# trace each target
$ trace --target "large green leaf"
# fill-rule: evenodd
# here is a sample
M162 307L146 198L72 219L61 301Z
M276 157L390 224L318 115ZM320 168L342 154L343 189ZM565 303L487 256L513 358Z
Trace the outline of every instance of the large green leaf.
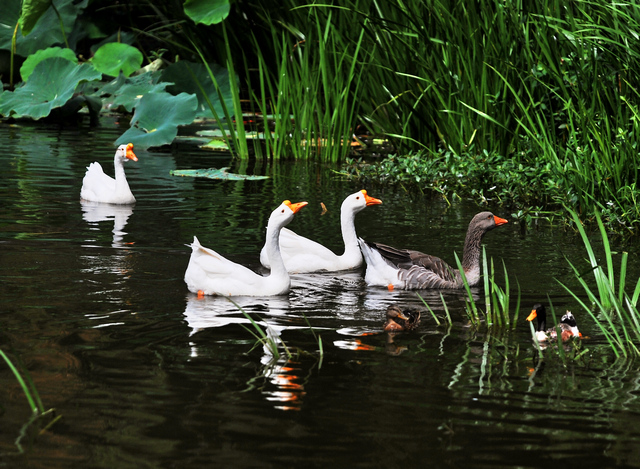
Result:
M0 114L7 115L14 113L18 115L38 119L48 116L52 109L63 106L73 95L75 89L80 82L88 80L96 80L101 78L101 74L88 64L77 65L64 58L55 57L45 59L37 65L30 76L29 82L12 92L5 92L0 97Z
M127 44L121 43L114 42L105 44L98 49L91 61L95 68L106 75L117 77L121 72L127 77L140 68L143 60L142 53L136 48Z
M209 106L206 99L210 101L219 117L224 117L222 105L214 84L206 68L203 64L184 61L179 61L169 66L162 74L162 80L175 84L166 90L174 94L184 92L195 94L198 100L197 117L213 117ZM216 64L209 64L211 69L222 94L224 102L231 114L233 110L233 100L230 88L229 75L228 71L223 67Z
M26 82L36 66L39 63L45 59L52 57L61 57L74 63L77 63L77 58L73 50L67 48L63 49L58 47L53 47L51 48L43 49L28 57L20 68L20 73L23 81Z
M144 95L140 100L131 121L131 127L116 141L117 145L130 142L140 148L170 144L176 136L178 126L192 123L195 118L195 110L197 106L197 98L193 95L182 93L176 96L164 92Z
M147 94L164 92L166 87L171 83L162 82L158 83L160 76L160 72L149 72L128 78L120 75L101 89L99 93L101 96L110 95L104 99L104 104L110 108L117 108L123 106L129 113L136 107L141 98Z
M17 34L16 41L17 54L26 57L41 49L54 45L65 44L65 39L69 37L79 16L87 6L88 0L53 0L56 9L50 7L40 16L32 30L25 37L19 27ZM10 50L13 32L21 17L21 0L0 0L0 49ZM35 20L36 13L32 13Z
M21 26L22 33L25 37L31 32L40 18L49 8L51 4L51 0L23 0L22 4L21 13L19 21Z
M228 16L230 9L230 4L228 0L185 0L184 7L185 14L191 18L196 23L202 23L207 25L220 23L222 21Z

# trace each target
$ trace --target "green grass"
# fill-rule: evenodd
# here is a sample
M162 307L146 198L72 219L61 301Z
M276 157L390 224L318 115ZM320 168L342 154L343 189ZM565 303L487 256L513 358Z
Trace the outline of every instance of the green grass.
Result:
M640 356L640 313L638 309L638 302L640 295L640 278L634 284L630 296L626 290L628 256L627 252L617 253L613 252L602 220L597 211L595 215L602 244L601 255L597 255L591 240L574 211L567 209L574 220L584 245L587 254L586 267L577 266L571 261L567 260L577 280L584 290L584 295L578 295L565 285L560 283L575 299L586 313L590 316L617 357L629 357ZM620 257L618 276L618 285L616 289L616 272L614 258L618 253ZM592 275L595 288L586 280ZM601 256L605 262L598 261ZM587 301L583 299L586 294Z

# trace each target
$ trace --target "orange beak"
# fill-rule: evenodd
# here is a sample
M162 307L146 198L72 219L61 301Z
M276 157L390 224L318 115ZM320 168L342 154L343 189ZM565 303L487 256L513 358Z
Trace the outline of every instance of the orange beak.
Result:
M368 206L373 205L382 204L382 201L376 198L374 198L368 195L366 191L367 190L361 190L365 198L366 204Z
M131 143L127 144L126 153L125 157L133 161L138 161L138 159L134 153L133 150L133 145L134 144Z
M532 310L532 311L528 317L526 319L527 321L531 321L537 317L537 313L536 310Z
M283 203L289 207L293 212L294 214L296 213L302 208L307 205L308 205L308 202L291 203L290 201L286 200Z
M494 216L495 225L498 226L505 224L509 223L508 222L507 220L496 216Z

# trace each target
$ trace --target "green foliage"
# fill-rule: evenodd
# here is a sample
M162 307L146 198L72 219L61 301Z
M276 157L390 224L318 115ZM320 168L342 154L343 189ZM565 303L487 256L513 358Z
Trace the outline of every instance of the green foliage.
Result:
M103 74L115 77L121 73L127 77L140 68L143 58L142 54L138 49L127 44L121 43L113 42L102 45L96 52L91 61L95 68Z
M21 15L19 21L22 33L25 37L33 30L37 22L40 18L51 6L51 0L23 0L22 2Z
M43 49L38 51L27 58L21 67L20 70L22 81L26 82L36 66L43 60L52 57L61 57L75 64L77 61L75 53L69 48L52 47L51 48Z
M71 98L79 83L83 81L89 81L101 78L101 74L88 64L77 65L64 58L54 57L43 60L35 67L28 82L13 92L4 92L0 98L0 114L6 115L13 114L30 117L36 120L48 116L54 108L58 108L66 104Z
M193 94L181 93L176 97L164 92L144 95L138 103L131 121L131 128L117 139L116 145L132 142L136 147L147 148L151 146L158 146L171 143L177 135L177 126L189 124L194 121L197 104L197 99Z
M183 91L197 96L198 104L196 112L196 117L212 117L212 106L216 115L224 117L223 103L232 110L233 102L230 86L229 72L223 67L216 64L202 64L184 61L180 61L171 65L162 72L162 80L174 85L167 86L167 91L176 94ZM214 77L212 80L208 70L212 72ZM223 99L219 99L218 89Z
M198 177L203 177L211 179L230 180L255 180L268 179L270 176L251 175L230 173L227 171L228 167L218 168L214 168L190 170L173 170L169 173L175 176Z
M602 246L604 265L600 262L587 233L582 226L577 214L572 209L567 209L575 222L587 252L589 269L585 272L568 261L578 281L583 288L588 299L588 304L566 286L560 283L576 300L593 319L614 352L618 356L640 356L640 313L638 309L638 302L640 295L640 279L637 280L631 296L626 291L626 284L628 253L624 252L621 255L617 290L616 285L615 268L613 258L615 254L611 249L607 234L603 222L596 211L596 218L602 241ZM596 286L595 292L586 281L585 277L592 272Z
M121 106L128 112L132 112L142 97L148 94L165 92L166 87L171 83L163 82L159 82L160 76L160 72L148 72L143 74L127 78L122 74L102 87L97 94L103 98L105 106L115 109Z
M184 3L184 13L195 22L207 25L219 23L225 19L228 15L230 10L230 5L229 0L186 0Z

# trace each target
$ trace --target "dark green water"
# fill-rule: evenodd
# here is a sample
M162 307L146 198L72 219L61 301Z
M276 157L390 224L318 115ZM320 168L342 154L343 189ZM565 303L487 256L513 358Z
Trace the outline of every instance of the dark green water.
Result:
M421 306L414 293L366 287L361 273L294 275L291 295L274 298L240 298L236 301L291 348L309 352L276 360L241 326L249 323L227 299L191 296L182 280L191 250L185 246L196 234L204 245L256 270L268 215L284 199L310 202L289 227L338 251L340 245L339 208L344 197L362 187L337 176L331 168L313 163L232 163L227 158L182 145L159 152L138 151L139 162L126 164L126 173L138 203L130 209L82 205L78 196L86 165L98 159L110 174L118 128L74 129L3 125L0 129L0 348L27 367L46 407L63 417L41 436L21 439L27 453L18 456L15 441L29 416L28 404L9 369L0 365L0 466L123 468L170 467L554 467L558 462L576 467L640 466L640 368L637 363L613 360L591 322L555 279L576 285L564 256L579 264L586 256L577 237L549 224L524 230L504 211L488 206L511 223L486 235L487 251L501 271L503 259L512 280L512 295L517 296L516 277L523 293L519 325L514 333L475 331L467 326L462 292L443 292L455 323L447 329L425 314L419 331L391 336L380 332L387 304ZM357 215L357 232L365 238L429 252L453 263L453 251L460 252L469 219L484 207L461 205L453 207L397 189L367 187L370 194L384 202ZM538 361L524 318L534 302L545 301L548 293L557 309L573 308L586 339L580 345L589 350L583 360L565 365L554 354ZM169 170L229 166L233 171L269 175L269 180L231 182L172 177ZM629 246L631 279L638 279L637 245ZM438 292L423 294L436 313L443 314ZM321 363L307 320L321 338L325 354ZM330 210L321 218L320 201Z

